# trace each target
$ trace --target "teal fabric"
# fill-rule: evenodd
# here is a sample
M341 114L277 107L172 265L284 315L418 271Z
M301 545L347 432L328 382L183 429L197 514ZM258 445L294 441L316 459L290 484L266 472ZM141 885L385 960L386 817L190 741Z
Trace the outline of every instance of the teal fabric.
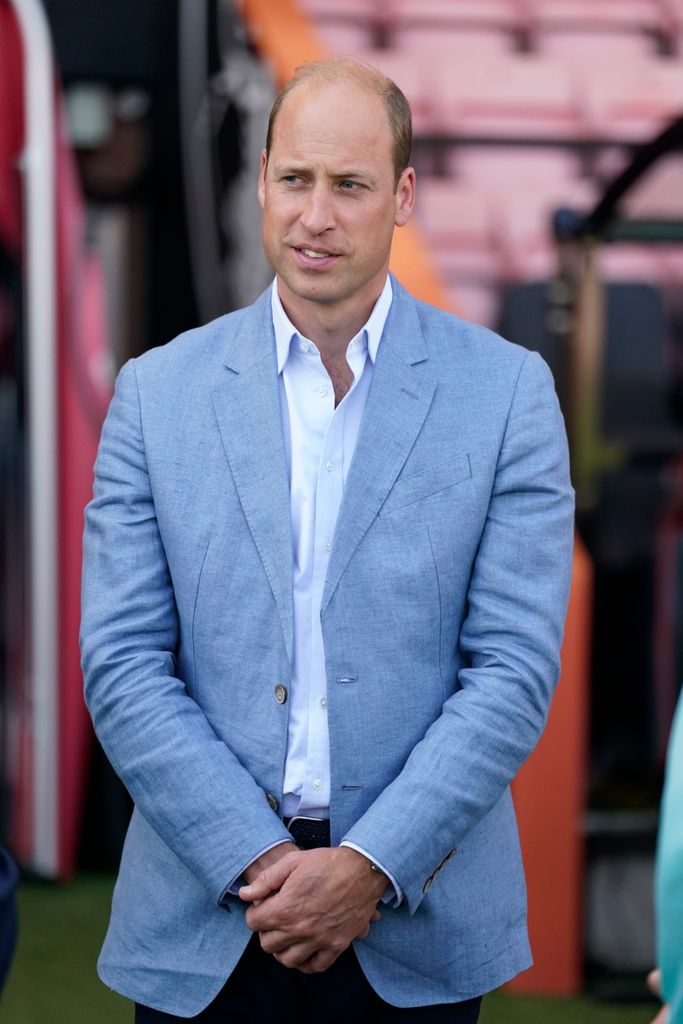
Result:
M555 683L572 566L573 506L565 432L550 371L540 358L486 330L415 300L396 283L336 527L322 602L330 738L332 842L350 839L395 876L406 898L399 908L388 906L356 951L368 979L383 998L399 1007L454 1002L483 994L530 965L524 878L509 784L541 734ZM106 984L140 1003L181 1017L197 1014L220 990L250 938L241 901L223 895L228 884L260 850L286 836L281 809L289 703L275 700L275 687L290 687L292 646L292 547L289 496L269 291L251 307L221 318L127 364L120 374L96 460L94 496L86 512L82 636L86 697L101 744L135 800L99 970Z
M657 930L657 961L662 970L663 994L670 1007L669 1024L683 1024L683 697L679 702L671 733L667 762L666 779L662 803L657 858L656 887Z

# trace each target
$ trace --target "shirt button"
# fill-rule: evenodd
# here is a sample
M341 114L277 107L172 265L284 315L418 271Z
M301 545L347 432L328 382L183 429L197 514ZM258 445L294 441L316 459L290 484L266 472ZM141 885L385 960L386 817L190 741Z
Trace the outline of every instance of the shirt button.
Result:
M328 391L327 387L321 384L316 390L316 394L320 397L324 397L327 395Z
M334 468L334 464L330 461L328 460L325 465L326 470L330 473L332 472Z
M299 345L299 351L304 353L309 351L309 346L308 344L304 342L300 342Z
M275 698L277 703L281 705L285 703L287 699L287 690L285 686L281 684L277 684L274 690Z
M332 546L331 541L327 540L326 542L325 540L324 546L327 551L330 551Z
M322 784L321 780L318 778L313 781L313 788L317 790L321 788Z
M324 696L320 700L320 705L322 708L326 708L327 704L327 700Z

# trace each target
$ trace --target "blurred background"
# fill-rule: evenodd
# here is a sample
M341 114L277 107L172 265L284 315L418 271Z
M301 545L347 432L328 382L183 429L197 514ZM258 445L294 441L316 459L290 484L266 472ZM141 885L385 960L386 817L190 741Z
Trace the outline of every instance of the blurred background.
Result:
M683 666L683 0L98 0L0 0L0 757L0 838L22 867L19 946L0 1015L12 1023L128 1020L126 1006L97 983L93 969L131 803L93 738L83 706L77 641L82 511L90 492L97 440L116 371L126 359L255 298L272 278L261 252L255 184L270 106L277 90L300 62L333 53L362 57L394 78L413 105L418 197L415 220L397 235L391 268L412 292L542 353L553 370L569 433L578 510L575 572L560 686L544 738L515 784L530 898L530 921L536 965L486 1008L484 1020L650 1021L643 975L655 964L652 879L664 755ZM71 1007L74 986L93 1003Z

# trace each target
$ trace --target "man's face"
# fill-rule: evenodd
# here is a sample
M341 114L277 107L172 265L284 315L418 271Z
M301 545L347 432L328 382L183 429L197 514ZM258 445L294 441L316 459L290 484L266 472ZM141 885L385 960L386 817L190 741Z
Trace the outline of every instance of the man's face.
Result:
M303 82L286 97L276 122L268 162L263 152L258 197L263 210L263 242L266 256L278 275L280 295L291 316L302 311L310 313L320 304L335 308L341 315L368 314L385 281L394 226L406 223L414 203L414 171L404 171L395 189L390 130L381 98L342 81L334 86L313 87Z

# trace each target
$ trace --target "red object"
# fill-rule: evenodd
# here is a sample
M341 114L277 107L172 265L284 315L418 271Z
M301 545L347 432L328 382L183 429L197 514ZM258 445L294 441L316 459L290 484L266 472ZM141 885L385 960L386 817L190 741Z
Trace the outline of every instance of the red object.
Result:
M529 927L534 966L516 978L508 987L512 992L570 996L581 991L583 963L583 918L584 844L582 822L587 790L588 759L587 755L591 620L592 616L592 570L587 552L578 538L576 542L572 589L562 654L562 675L551 709L548 724L535 751L520 771L513 785L513 795L518 818L528 891Z
M56 212L57 404L58 501L58 569L56 601L58 621L58 719L49 726L56 731L57 778L47 780L57 799L56 835L52 837L57 857L47 870L56 877L67 878L74 872L92 730L83 701L78 641L83 509L91 494L92 471L101 424L112 387L105 368L109 348L105 326L103 281L96 258L87 252L85 241L85 210L74 161L64 133L61 99L57 82L54 89ZM0 240L14 255L26 262L22 184L18 169L25 144L23 42L12 6L0 0ZM34 721L29 690L10 694L13 715L12 760L8 768L12 786L12 846L21 863L30 868L36 863L36 841L33 824L43 809L35 806ZM21 686L27 674L23 671L11 685Z

